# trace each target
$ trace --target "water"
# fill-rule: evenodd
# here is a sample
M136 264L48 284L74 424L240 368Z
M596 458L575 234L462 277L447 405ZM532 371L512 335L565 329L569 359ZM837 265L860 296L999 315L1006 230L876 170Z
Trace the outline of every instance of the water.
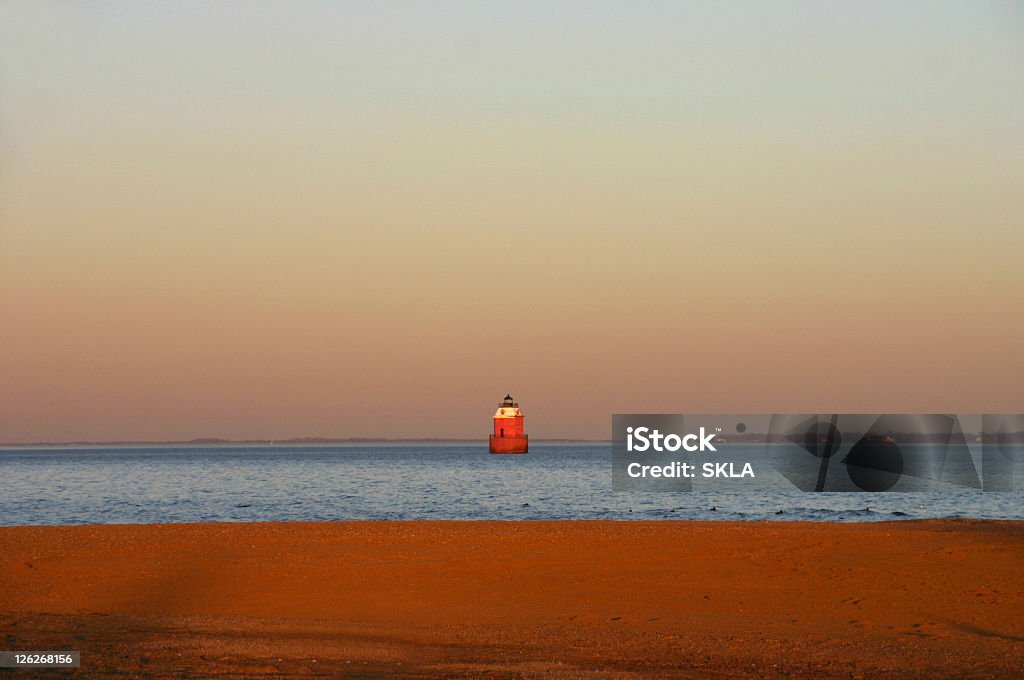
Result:
M684 519L859 521L947 517L1024 519L1024 493L987 493L953 489L940 492L820 494L795 491L783 480L760 480L768 486L759 492L738 492L726 482L696 485L691 493L612 493L611 488L611 446L534 444L526 456L489 456L484 444L360 445L248 446L133 446L0 449L0 525L53 525L107 523L156 523L222 521L311 521L437 519Z

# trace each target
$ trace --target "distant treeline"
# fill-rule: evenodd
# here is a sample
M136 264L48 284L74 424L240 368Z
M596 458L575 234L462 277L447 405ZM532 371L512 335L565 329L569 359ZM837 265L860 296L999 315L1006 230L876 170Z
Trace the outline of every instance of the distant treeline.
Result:
M285 439L248 439L198 438L186 440L165 440L161 441L145 440L87 441L45 442L0 442L0 446L120 446L143 445L194 445L199 444L254 445L325 444L365 443L387 443L404 444L427 443L487 443L487 438L462 439L458 438L385 438L363 437L335 438L315 437L301 437ZM531 442L538 443L602 443L610 440L565 439L552 438L548 439L534 438Z
M32 442L16 442L0 443L0 446L16 447L75 446L190 445L272 445L333 444L364 444L377 443L408 444L449 443L486 443L487 439L431 438L390 438L356 437L344 438L300 437L285 439L238 440L219 438L196 438L188 440L150 441L127 440L109 441ZM841 433L842 440L846 442L863 439L870 441L916 444L949 444L950 435L939 433L873 433L865 435L860 433ZM716 434L715 443L757 444L802 443L803 439L798 435L759 433ZM992 435L988 443L1007 444L1024 444L1024 431ZM532 439L532 443L586 443L590 444L611 443L608 439L597 440L577 439ZM982 433L965 433L965 441L969 443L981 443L984 439ZM822 443L826 442L825 434L817 438Z

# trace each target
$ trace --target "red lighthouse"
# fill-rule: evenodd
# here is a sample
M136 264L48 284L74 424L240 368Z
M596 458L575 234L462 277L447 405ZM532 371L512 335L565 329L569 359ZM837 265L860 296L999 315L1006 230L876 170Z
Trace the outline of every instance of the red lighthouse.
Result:
M506 395L503 401L499 404L494 416L494 431L489 440L489 449L491 453L508 454L528 453L528 437L524 432L524 417L517 404L510 395Z

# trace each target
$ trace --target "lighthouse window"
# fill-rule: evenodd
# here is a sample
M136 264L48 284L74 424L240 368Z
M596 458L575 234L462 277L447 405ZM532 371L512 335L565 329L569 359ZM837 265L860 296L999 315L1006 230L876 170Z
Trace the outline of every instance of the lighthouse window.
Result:
M504 438L504 428L501 428L500 431L500 437Z

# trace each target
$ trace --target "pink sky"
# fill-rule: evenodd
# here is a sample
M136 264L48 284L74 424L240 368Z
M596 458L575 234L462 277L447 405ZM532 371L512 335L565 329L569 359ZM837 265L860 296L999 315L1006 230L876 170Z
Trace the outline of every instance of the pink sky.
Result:
M117 14L92 6L4 6L0 18L0 441L297 437L301 436L486 437L494 404L509 391L521 402L531 437L608 437L612 412L1018 412L1024 408L1024 268L1024 118L1022 17L1010 7L985 3L861 4L842 17L809 3L739 14L710 6L594 8L585 18L533 4L503 11L470 5L452 17L421 8L400 15L366 7L256 11L125 6Z

